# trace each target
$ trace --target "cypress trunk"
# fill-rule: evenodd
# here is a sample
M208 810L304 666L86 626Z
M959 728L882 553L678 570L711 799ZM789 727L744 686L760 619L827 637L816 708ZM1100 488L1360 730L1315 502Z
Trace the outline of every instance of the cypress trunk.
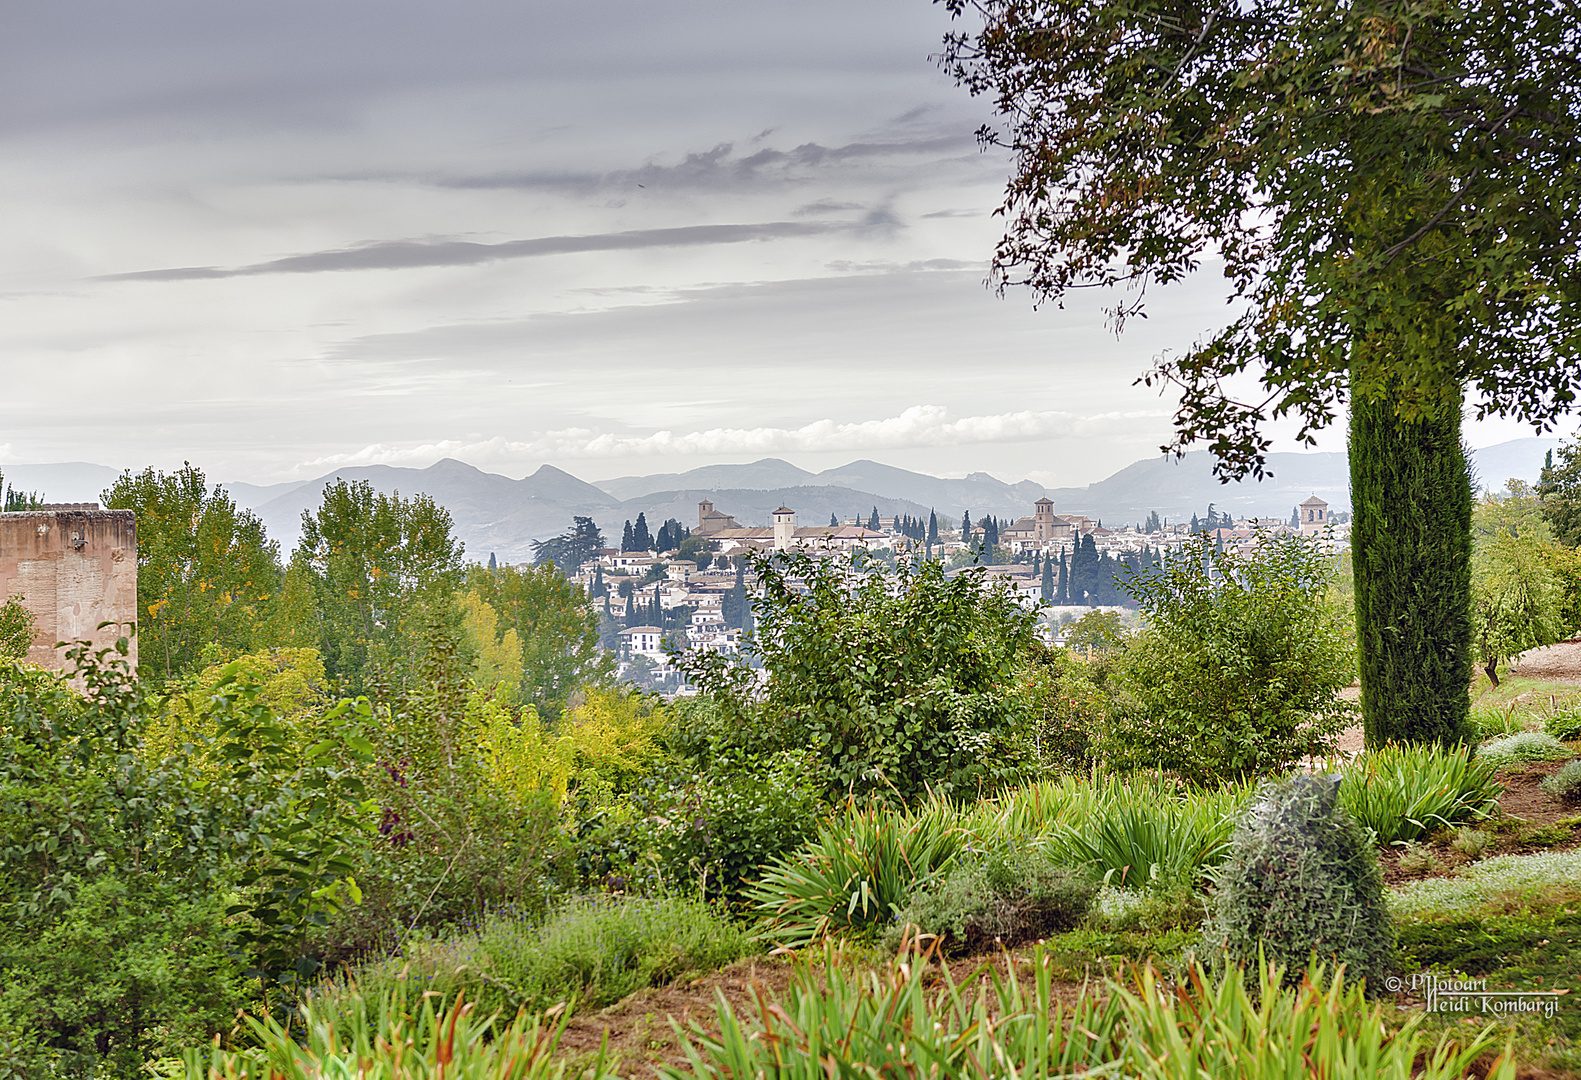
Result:
M1366 745L1372 749L1390 742L1454 744L1468 738L1472 632L1470 611L1471 485L1460 430L1460 400L1457 392L1430 418L1408 422L1397 417L1392 400L1352 395L1349 443L1353 516L1351 539L1354 569L1361 695Z

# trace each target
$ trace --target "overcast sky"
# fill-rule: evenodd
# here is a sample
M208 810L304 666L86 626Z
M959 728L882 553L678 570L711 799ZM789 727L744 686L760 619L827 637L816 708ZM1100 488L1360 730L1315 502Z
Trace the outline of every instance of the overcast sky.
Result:
M1161 350L1188 344L1223 319L1223 282L1213 272L1160 296L1119 342L1106 330L1099 298L1034 313L1026 294L1000 299L982 287L1007 163L974 144L988 108L951 85L931 61L949 20L928 0L498 0L138 0L10 0L0 57L0 464L84 460L120 467L199 465L214 479L263 483L316 476L344 463L428 464L446 455L517 477L548 461L588 480L777 455L814 470L865 457L945 475L978 470L1057 486L1091 482L1156 449L1168 436L1170 403L1131 383ZM1531 433L1510 424L1472 428L1476 446Z

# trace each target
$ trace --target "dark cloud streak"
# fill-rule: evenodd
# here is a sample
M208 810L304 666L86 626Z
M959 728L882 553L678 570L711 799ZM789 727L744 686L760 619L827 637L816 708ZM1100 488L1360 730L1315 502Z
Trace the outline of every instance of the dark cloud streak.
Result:
M469 266L504 260L589 252L729 244L810 236L857 229L855 224L825 222L772 222L752 224L699 225L574 236L553 236L489 244L463 241L383 241L352 248L307 253L235 268L207 267L184 267L103 275L95 280L116 281L180 281L221 279L262 275ZM888 220L874 224L894 224Z

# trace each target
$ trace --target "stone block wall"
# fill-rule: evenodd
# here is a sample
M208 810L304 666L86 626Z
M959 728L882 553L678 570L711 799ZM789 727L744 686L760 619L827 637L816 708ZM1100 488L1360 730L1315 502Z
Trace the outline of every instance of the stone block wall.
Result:
M102 510L92 504L64 504L33 511L0 513L0 602L17 595L37 618L34 641L27 661L57 670L65 666L64 649L56 649L56 642L91 641L95 647L111 646L137 617L137 547L135 514L128 510ZM136 643L134 638L130 660L136 665ZM117 625L98 629L106 621Z

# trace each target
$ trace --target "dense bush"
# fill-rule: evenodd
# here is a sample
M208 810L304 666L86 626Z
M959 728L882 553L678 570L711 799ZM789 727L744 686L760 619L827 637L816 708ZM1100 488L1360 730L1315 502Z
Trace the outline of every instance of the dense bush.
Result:
M909 815L884 810L875 805L850 809L821 825L816 837L791 854L770 863L748 894L767 921L766 934L775 941L795 948L842 931L862 936L887 926L913 893L951 865L970 837L950 804L936 799Z
M1545 722L1545 731L1556 739L1567 741L1581 739L1581 702L1573 702L1555 711Z
M1313 954L1325 961L1344 964L1346 979L1365 979L1370 993L1378 993L1392 958L1393 942L1379 861L1364 831L1338 803L1338 777L1302 775L1267 787L1256 796L1238 825L1230 854L1216 877L1216 887L1205 935L1209 957L1217 963L1256 965L1262 957L1284 969L1287 983L1295 986Z
M647 801L646 842L651 846L664 882L708 899L722 899L734 908L744 904L749 884L768 863L796 848L815 831L824 808L816 765L804 754L784 752L766 757L716 758L709 772L687 775L657 798Z
M309 927L356 894L348 852L361 828L354 815L365 790L355 776L368 710L344 704L323 716L330 737L304 751L285 735L253 685L237 684L232 671L217 681L195 727L212 732L206 757L218 767L199 771L182 754L166 760L144 753L141 741L155 706L130 676L124 639L112 650L71 652L85 693L74 692L63 676L0 665L0 911L0 1039L29 1072L45 1057L56 1075L130 1074L172 1040L200 1038L227 1025L247 975L286 982L302 974Z
M1044 770L1084 772L1093 764L1099 730L1108 712L1108 696L1104 688L1113 661L1106 651L1088 660L1068 650L1055 650L1033 643L1013 680L1026 716L1037 761Z
M1147 624L1121 654L1112 680L1119 698L1102 745L1103 755L1117 767L1158 767L1199 783L1278 773L1308 755L1326 753L1351 717L1351 707L1336 695L1355 678L1354 650L1346 628L1326 597L1334 560L1302 537L1263 537L1261 550L1251 556L1215 550L1205 536L1186 546L1179 555L1121 584L1139 606Z
M968 862L958 861L946 875L914 893L909 903L899 910L884 943L891 949L897 948L905 937L917 932L941 937L946 952L982 952L998 946L1011 947L1072 928L1086 913L1098 888L1094 881L1078 869L1061 864L1042 846L1001 847Z
M892 573L861 562L796 554L763 558L754 565L763 594L755 605L757 628L746 657L725 658L714 652L689 655L682 664L731 727L741 753L805 748L819 760L830 798L878 793L913 802L931 791L973 795L1019 777L1031 757L1023 743L1012 683L1019 658L1033 637L1035 617L1002 589L987 587L979 570L947 577L939 562L902 560ZM762 681L748 663L754 658L762 663Z

